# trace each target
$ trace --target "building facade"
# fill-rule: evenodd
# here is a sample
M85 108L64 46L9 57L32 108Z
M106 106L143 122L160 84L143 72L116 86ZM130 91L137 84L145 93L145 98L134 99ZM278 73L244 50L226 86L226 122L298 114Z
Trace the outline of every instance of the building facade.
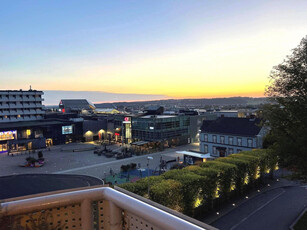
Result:
M166 141L170 144L178 145L185 144L189 143L190 133L189 127L190 125L190 121L189 117L184 115L180 116L162 115L145 115L147 116L136 117L132 117L132 137L134 141L141 141L139 140L148 141Z
M260 119L236 118L225 117L212 121L204 121L201 128L200 139L200 151L203 153L210 153L211 156L216 157L223 157L235 153L242 151L250 150L255 149L262 148L263 138L267 132L266 128L260 126Z
M42 91L30 90L26 91L20 90L0 90L0 123L27 121L40 120L44 118L45 111L43 109L42 101L43 101L42 97L43 93Z

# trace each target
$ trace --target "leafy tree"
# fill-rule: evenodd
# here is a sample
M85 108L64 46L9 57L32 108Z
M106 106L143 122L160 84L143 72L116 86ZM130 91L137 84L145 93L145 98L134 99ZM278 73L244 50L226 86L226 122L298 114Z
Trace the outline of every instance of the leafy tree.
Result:
M282 166L295 168L299 172L306 176L307 172L306 161L307 163L307 35L294 50L292 54L285 59L282 63L274 67L270 75L271 85L266 88L266 95L270 97L274 103L265 107L264 110L264 116L269 122L271 130L270 134L274 141L270 148L273 148L278 155Z

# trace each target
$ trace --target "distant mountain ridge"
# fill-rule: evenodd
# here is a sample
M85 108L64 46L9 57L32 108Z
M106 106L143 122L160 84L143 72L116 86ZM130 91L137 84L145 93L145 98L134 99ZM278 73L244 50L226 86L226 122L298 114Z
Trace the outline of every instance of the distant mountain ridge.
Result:
M213 98L207 99L209 98L191 99L169 99L161 100L147 101L125 102L102 103L98 103L94 105L98 108L108 108L120 106L143 106L151 104L149 105L179 106L193 106L197 107L208 106L243 105L250 105L250 106L263 104L268 103L268 98L264 97L257 98L249 97L231 97L227 98Z

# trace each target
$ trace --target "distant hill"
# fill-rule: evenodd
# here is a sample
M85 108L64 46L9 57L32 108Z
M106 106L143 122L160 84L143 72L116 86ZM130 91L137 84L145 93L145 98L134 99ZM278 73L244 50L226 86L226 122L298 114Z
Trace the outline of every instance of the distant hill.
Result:
M121 106L128 107L152 105L168 106L196 107L217 106L234 106L238 105L245 106L254 106L264 104L268 102L268 99L263 97L262 98L242 97L232 97L228 98L216 98L206 99L208 98L200 99L174 99L160 100L148 101L126 102L103 103L95 104L96 108L102 108L123 107Z

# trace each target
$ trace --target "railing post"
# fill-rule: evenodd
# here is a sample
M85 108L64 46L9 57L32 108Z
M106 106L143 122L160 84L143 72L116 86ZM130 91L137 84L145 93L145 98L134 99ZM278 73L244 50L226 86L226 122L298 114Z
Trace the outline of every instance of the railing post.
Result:
M85 200L83 200L81 204L81 213L82 229L87 230L92 230L93 228L93 209L91 200L87 199Z
M123 228L123 223L122 210L112 202L110 201L105 201L106 203L106 208L107 208L106 212L108 216L108 223L105 227L109 230L122 230Z

